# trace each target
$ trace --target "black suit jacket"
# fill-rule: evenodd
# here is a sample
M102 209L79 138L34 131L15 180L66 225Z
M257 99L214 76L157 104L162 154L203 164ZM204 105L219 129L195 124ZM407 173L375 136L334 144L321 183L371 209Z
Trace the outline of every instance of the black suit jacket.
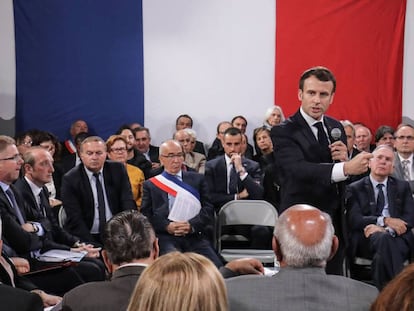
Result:
M235 193L227 194L227 187L228 183L227 178L227 168L224 154L212 160L206 162L205 174L211 197L212 202L217 212L225 203L235 199ZM238 179L238 193L247 188L249 195L248 199L252 200L259 199L257 200L263 199L263 187L260 185L261 175L260 165L256 162L242 157L242 164L248 174L244 180Z
M150 180L144 181L143 190L143 196L141 208L141 212L147 217L153 226L156 233L161 233L166 234L167 232L166 228L170 221L168 220L169 208L168 193L155 186ZM207 225L212 225L214 218L213 209L207 188L207 184L203 175L195 172L184 172L183 170L182 175L183 182L193 187L199 192L201 205L202 207L198 215L188 221L196 234L204 234Z
M65 229L70 233L77 236L83 241L94 241L90 233L92 227L94 214L94 200L91 186L83 164L80 164L64 175L62 183L62 198L67 218L65 225ZM123 164L111 161L106 161L103 168L103 174L106 193L111 212L114 215L124 210L132 209L136 209L136 205L133 199L131 188L126 170Z
M309 126L298 110L298 112L281 124L272 128L271 133L274 149L276 169L279 177L281 195L280 210L283 211L291 206L295 204L304 203L312 205L331 215L332 218L338 219L338 212L344 213L344 203L345 187L344 182L336 183L331 183L331 176L334 164L328 150L324 150L317 140ZM329 134L333 128L337 128L341 130L341 140L346 146L346 138L344 130L341 124L336 120L324 115L324 121Z
M375 193L371 182L369 176L367 176L349 185L347 195L347 205L349 212L350 225L352 230L351 235L351 247L352 245L351 255L355 255L357 241L363 232L364 228L368 225L377 223L376 208L376 202ZM413 233L411 231L414 225L414 202L408 182L396 179L389 175L387 183L387 195L389 212L391 217L401 219L407 222L408 231L401 236L413 247L414 243Z
M43 245L42 240L34 233L30 233L22 229L21 225L4 191L0 187L0 210L2 222L2 240L18 254L24 257L28 257L30 251L41 249ZM9 186L13 191L18 205L25 222L26 222L26 212L28 209L21 196L20 192L12 185Z
M134 289L138 279L145 268L144 266L122 266L114 272L110 281L92 282L77 287L65 294L62 301L63 310L75 310L79 311L94 310L107 311L122 310L126 310L129 303L129 299Z
M47 188L44 186L41 195L42 206L44 207L46 214L46 218L39 209L35 198L29 184L28 183L25 178L20 178L15 182L15 186L19 189L27 206L30 208L26 215L28 220L38 222L40 223L45 231L44 245L42 250L46 251L50 249L59 249L70 250L70 248L75 242L79 240L77 237L70 234L60 227L49 203L47 192Z
M14 288L8 285L0 284L0 300L1 302L0 307L0 311L8 311L12 310L25 311L43 311L43 303L39 295L22 290L18 288Z
M151 162L156 163L160 163L159 156L159 147L151 145L149 145L149 149L148 154L150 158Z

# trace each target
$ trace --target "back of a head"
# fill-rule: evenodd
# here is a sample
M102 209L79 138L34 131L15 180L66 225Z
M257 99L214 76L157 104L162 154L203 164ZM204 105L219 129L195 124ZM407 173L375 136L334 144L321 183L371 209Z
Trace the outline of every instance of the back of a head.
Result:
M370 309L372 311L414 311L414 264L410 264L399 274L389 283L384 287L372 305Z
M152 227L147 218L137 211L133 210L127 210L129 211L124 211L112 217L106 224L103 239L104 247L111 262L118 265L122 263L128 263L134 260L145 259L149 257L153 249L153 245L156 238Z
M195 311L199 310L208 311L223 311L228 310L227 299L227 293L223 278L212 262L204 256L193 253L186 253L172 252L160 257L144 271L139 280L131 297L130 303L128 307L128 311Z
M331 254L334 234L334 230L330 216L316 208L309 205L299 204L291 207L283 212L276 221L274 234L278 242L281 252L283 256L283 260L288 266L300 268L305 267L324 267Z

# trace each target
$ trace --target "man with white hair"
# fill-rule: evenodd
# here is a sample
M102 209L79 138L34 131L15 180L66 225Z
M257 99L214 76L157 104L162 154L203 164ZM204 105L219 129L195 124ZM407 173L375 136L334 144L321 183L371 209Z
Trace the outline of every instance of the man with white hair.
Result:
M334 255L338 247L338 239L334 234L334 229L329 215L310 205L300 204L291 207L284 211L276 221L273 240L273 249L280 264L281 270L273 277L259 276L243 276L227 279L226 283L228 291L230 310L242 311L247 310L275 310L275 306L281 310L297 311L308 310L368 310L370 305L375 299L378 293L374 287L352 279L336 275L327 275L324 269L328 260Z

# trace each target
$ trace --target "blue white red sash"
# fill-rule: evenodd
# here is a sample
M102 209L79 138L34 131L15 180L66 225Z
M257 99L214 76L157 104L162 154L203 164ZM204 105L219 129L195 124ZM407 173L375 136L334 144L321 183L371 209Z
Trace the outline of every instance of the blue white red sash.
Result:
M198 190L187 184L183 182L176 177L170 174L164 172L161 174L156 176L149 179L154 185L163 191L166 192L175 198L174 203L172 207L168 218L173 221L187 221L192 218L198 214L201 208L200 197Z

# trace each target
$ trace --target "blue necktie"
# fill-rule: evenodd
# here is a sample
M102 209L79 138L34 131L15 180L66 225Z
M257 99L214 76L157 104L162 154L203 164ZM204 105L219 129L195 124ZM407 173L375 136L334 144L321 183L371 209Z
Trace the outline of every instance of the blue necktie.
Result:
M379 216L381 215L385 205L385 198L383 190L384 185L383 184L379 184L376 186L378 190L377 202L376 207L377 216Z
M9 188L6 191L6 193L11 201L14 213L16 216L18 220L21 225L25 223L25 221L19 208L14 195L13 191Z

